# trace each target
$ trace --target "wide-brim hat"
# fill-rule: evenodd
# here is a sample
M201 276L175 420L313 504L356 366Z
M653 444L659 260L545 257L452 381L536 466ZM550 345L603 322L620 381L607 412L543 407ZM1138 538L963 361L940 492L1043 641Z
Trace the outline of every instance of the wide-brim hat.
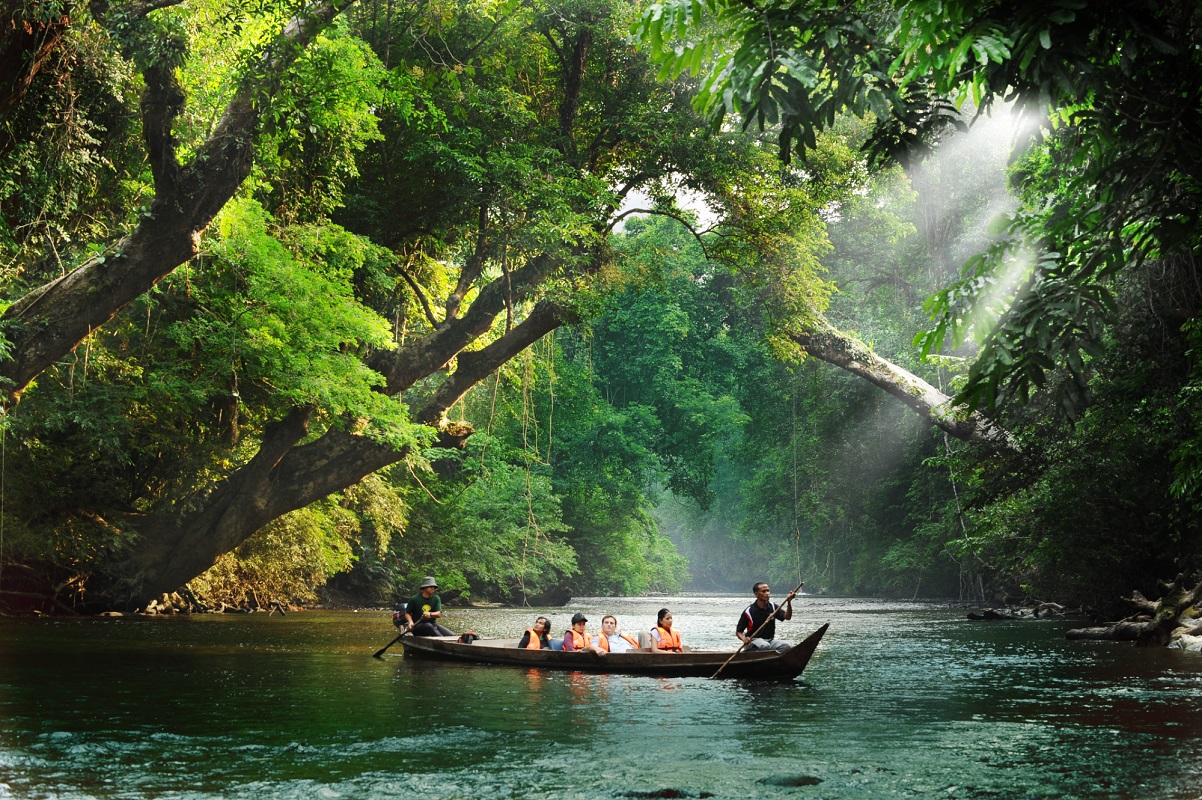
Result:
M424 577L424 579L419 589L431 588L438 588L438 585L434 577L430 576Z

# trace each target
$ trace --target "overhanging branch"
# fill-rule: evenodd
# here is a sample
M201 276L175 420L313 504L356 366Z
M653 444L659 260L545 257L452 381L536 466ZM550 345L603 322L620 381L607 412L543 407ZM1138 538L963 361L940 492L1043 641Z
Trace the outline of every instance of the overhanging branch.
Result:
M794 341L810 355L861 377L884 390L949 434L960 439L984 444L997 451L1018 452L1019 446L1010 433L976 411L969 413L952 404L952 399L921 378L873 353L867 346L823 321L818 321L802 332L794 334Z
M423 407L414 413L413 420L440 427L444 414L475 385L544 336L559 327L575 320L575 316L557 304L545 300L538 303L527 317L496 340L480 350L463 352L457 357L457 366Z
M615 216L604 229L605 234L611 232L617 224L627 217L633 214L643 214L664 216L676 220L689 230L700 246L706 258L710 258L710 254L704 241L703 236L713 231L716 225L699 232L686 218L672 212L661 210L638 208L631 208Z

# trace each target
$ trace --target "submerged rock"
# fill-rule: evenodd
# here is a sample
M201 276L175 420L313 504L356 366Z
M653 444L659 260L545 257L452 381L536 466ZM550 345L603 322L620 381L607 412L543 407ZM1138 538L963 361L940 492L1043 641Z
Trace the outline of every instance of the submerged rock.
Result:
M1180 649L1188 651L1202 653L1202 636L1197 636L1183 635L1172 639L1168 645L1168 649Z
M1185 626L1175 629L1172 633L1167 647L1171 649L1179 649L1194 652L1202 652L1202 624L1191 627Z
M798 776L773 776L765 778L759 780L758 783L768 785L786 787L814 786L822 783L823 779L814 776L804 775Z

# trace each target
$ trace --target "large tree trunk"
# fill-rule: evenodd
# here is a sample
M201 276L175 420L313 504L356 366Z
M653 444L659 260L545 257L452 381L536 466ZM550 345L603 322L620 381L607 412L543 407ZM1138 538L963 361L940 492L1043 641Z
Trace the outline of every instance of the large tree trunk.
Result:
M949 397L921 378L873 353L868 347L849 334L843 333L824 321L819 321L802 333L795 334L794 339L808 354L865 379L887 392L949 434L963 440L984 444L998 451L1018 451L1018 446L1009 433L977 412L968 412L954 405Z
M140 534L140 542L127 559L109 572L113 577L103 591L109 601L138 608L161 593L173 591L210 568L223 553L230 552L269 522L352 485L372 472L402 460L406 453L334 426L313 442L297 447L297 442L307 435L311 409L295 409L289 416L266 431L258 454L246 465L215 486L207 496L190 501L185 509L171 508L132 523Z
M171 127L184 107L184 94L170 66L151 66L144 71L146 86L141 103L148 160L155 181L155 198L149 213L128 236L67 274L29 292L0 315L0 324L11 344L10 356L0 364L0 405L12 406L35 377L66 355L96 329L198 252L200 235L237 190L250 171L260 120L271 93L277 89L282 77L312 39L354 0L313 0L285 26L241 84L209 138L188 166L178 163ZM147 13L170 2L119 5L119 13Z

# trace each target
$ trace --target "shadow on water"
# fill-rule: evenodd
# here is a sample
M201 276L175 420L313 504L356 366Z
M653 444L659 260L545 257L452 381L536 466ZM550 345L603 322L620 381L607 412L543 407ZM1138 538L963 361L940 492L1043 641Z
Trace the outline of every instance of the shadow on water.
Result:
M825 620L833 626L802 679L786 683L666 679L431 663L369 656L394 635L385 613L102 620L0 620L0 798L179 798L584 798L919 798L1199 798L1191 766L1202 756L1202 658L1192 654L1065 641L1060 623L968 624L961 613L926 605L807 597L782 633L796 641ZM538 613L551 613L557 633L577 607L594 617L612 610L628 630L650 625L657 607L670 606L690 645L734 649L733 624L745 597L683 597L644 599L580 598L571 609L452 610L452 627L515 638Z

